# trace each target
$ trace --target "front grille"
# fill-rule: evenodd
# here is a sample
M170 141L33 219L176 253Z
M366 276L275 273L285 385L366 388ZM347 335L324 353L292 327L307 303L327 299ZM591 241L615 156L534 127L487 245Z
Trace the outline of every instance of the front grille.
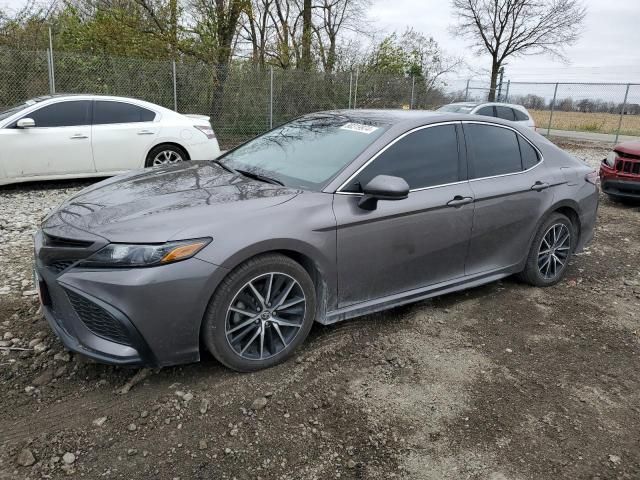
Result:
M51 235L44 233L44 245L52 247L77 248L87 248L94 244L90 241L80 240L60 237Z
M617 162L615 167L616 171L623 174L640 176L640 159L636 160L624 158L619 158Z
M132 345L126 330L120 322L104 309L86 298L67 289L67 295L78 317L91 332L101 337L114 342L126 345Z
M76 261L72 260L61 260L54 262L48 266L54 273L58 274L70 267Z

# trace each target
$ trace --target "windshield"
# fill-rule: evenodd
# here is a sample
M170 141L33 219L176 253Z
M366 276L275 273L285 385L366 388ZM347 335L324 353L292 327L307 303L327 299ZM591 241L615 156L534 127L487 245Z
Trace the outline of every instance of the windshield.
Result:
M255 173L271 178L287 186L307 188L317 190L343 168L351 162L387 129L388 125L368 120L351 118L347 115L326 113L306 116L279 127L231 151L220 159L222 163L237 170Z
M439 108L438 111L456 113L467 113L471 112L476 105L456 104L449 104Z
M6 110L0 112L0 121L5 119L13 115L30 106L29 104L25 103L20 105L12 107Z

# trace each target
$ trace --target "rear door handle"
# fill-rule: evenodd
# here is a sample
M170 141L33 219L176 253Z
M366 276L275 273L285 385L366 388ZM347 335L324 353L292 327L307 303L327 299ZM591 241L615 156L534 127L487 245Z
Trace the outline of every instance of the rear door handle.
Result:
M144 129L146 130L141 130L136 133L139 135L152 135L156 133L150 130L148 130Z
M79 133L71 136L70 139L84 139L88 138L88 136L80 133Z
M532 190L537 191L542 191L550 187L550 184L544 182L538 181L531 187Z
M456 195L453 199L448 202L447 201L447 206L454 207L460 207L467 204L472 203L474 199L471 197L465 197L458 195Z

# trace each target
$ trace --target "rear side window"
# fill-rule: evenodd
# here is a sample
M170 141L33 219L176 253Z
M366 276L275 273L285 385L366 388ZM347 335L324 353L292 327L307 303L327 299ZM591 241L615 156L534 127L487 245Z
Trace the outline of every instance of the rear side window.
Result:
M156 114L150 110L128 103L112 101L95 101L94 105L93 124L105 124L132 123L153 121Z
M392 145L380 155L360 173L352 184L347 187L344 191L361 192L363 187L377 175L390 175L400 177L406 180L411 189L416 189L456 182L460 179L459 167L458 144L455 125L442 125L418 130L406 136Z
M515 115L513 109L503 106L496 106L496 109L497 117L503 119L513 121L515 120Z
M495 117L494 107L492 106L487 106L480 108L476 113L476 114L481 115Z
M529 116L523 112L517 109L513 109L513 111L515 115L516 121L526 121L530 120Z
M89 125L91 101L86 101L78 100L76 101L64 101L45 106L37 110L26 115L25 117L32 118L35 122L35 127L59 127Z
M471 178L481 178L517 172L521 171L522 167L519 144L516 133L509 129L489 125L473 124L465 124L464 129L467 147L472 159L472 165Z
M525 171L536 165L540 160L538 153L523 137L517 136L520 148L521 155L522 159L522 167Z

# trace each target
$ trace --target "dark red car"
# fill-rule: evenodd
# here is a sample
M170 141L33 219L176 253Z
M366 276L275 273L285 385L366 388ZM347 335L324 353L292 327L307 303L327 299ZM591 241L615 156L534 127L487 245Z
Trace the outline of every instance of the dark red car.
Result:
M599 173L602 191L614 199L635 199L640 200L640 141L632 141L622 143L614 147L614 150L602 161Z

